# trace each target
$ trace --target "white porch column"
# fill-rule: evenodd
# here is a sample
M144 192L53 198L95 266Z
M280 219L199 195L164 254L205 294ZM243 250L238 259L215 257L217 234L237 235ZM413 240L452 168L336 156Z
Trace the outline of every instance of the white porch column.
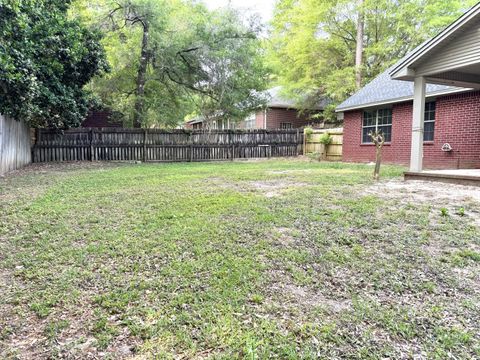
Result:
M410 167L410 171L414 172L418 172L422 171L423 165L423 154L424 120L425 103L426 83L425 78L420 76L414 79L414 93L413 110L412 133L411 154Z

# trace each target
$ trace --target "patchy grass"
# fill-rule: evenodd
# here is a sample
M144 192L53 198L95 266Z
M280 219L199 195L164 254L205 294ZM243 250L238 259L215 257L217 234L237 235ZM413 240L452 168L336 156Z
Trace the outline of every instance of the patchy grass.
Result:
M126 358L140 356L174 359L221 359L414 358L478 358L480 354L480 234L477 226L480 202L456 197L453 210L449 197L435 197L389 186L389 178L399 188L400 167L383 167L384 183L372 184L370 166L287 160L256 162L152 165L86 164L34 167L0 180L0 358ZM450 209L444 217L441 209Z

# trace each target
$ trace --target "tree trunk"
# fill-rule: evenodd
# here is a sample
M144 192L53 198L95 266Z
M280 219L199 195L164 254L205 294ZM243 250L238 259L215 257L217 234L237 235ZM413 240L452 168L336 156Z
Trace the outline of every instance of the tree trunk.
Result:
M136 128L140 128L143 124L145 115L144 100L146 77L147 70L149 59L148 49L149 41L149 28L147 23L143 23L143 32L141 54L137 77L136 86L136 96L134 117L133 126Z
M355 68L356 76L356 85L357 89L360 89L362 85L362 77L363 57L364 43L363 45L364 31L364 17L363 8L364 0L358 0L358 8L359 6L358 15L357 27L356 46Z

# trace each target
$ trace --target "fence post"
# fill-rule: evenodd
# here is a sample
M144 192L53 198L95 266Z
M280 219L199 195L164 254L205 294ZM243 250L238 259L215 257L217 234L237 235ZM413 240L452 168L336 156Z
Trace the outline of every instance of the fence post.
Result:
M189 142L189 162L193 162L193 148L192 137L192 133L193 132L189 131L188 144Z
M302 155L306 155L307 149L307 136L305 134L305 130L303 130L303 135L302 133L303 139L302 143L301 141L303 147L302 150Z
M41 138L41 129L39 128L36 129L35 144L40 144Z
M229 142L231 145L231 161L234 161L235 157L235 143L233 139L234 139L233 135L233 131L231 130L230 129L229 138Z
M230 161L233 161L233 159L235 156L235 145L233 145L232 136L232 130L229 130L228 133L228 143L230 146Z
M297 141L295 142L297 143L296 150L296 156L298 157L300 153L299 144L301 144L300 137L299 129L297 129L296 138Z
M94 130L95 129L91 128L90 133L90 161L93 161L94 159L94 146L93 144Z
M148 130L146 127L144 130L143 148L143 161L145 164L147 157L147 136Z
M38 159L37 152L38 154L39 150L37 150L37 145L41 145L41 130L40 128L36 128L35 141L33 146L32 147L32 162L40 162Z

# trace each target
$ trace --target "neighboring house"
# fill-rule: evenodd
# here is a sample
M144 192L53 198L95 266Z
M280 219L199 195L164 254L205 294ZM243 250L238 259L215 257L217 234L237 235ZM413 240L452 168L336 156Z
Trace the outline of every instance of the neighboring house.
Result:
M86 119L82 122L81 127L85 127L102 128L111 127L120 128L124 125L120 122L111 120L112 112L108 111L101 111L93 110L89 112L89 113Z
M209 128L215 129L285 129L302 128L313 124L322 125L324 121L320 118L312 118L312 115L321 114L328 103L327 99L322 99L314 108L304 111L298 108L294 101L286 99L280 94L282 87L276 87L267 91L268 102L266 108L255 113L240 122L236 123L232 121L219 119L211 121ZM206 127L204 120L201 118L196 118L186 123L186 128L195 129L201 129Z
M207 128L212 129L224 130L229 129L234 129L239 128L239 124L237 124L228 120L224 120L220 118L209 121L209 126L206 125L207 123L203 117L197 117L185 123L185 128L188 129L198 130Z
M480 4L478 4L437 36L421 45L394 66L379 76L351 97L337 107L337 112L343 113L344 129L343 161L368 162L375 160L375 148L368 135L370 131L377 129L383 131L387 141L383 150L383 158L386 162L410 165L410 171L420 172L424 166L428 168L480 168Z
M312 118L312 116L321 114L328 103L327 99L321 99L318 104L311 109L301 111L293 100L287 99L281 95L281 87L276 87L269 90L267 95L269 99L267 103L267 108L256 113L255 117L251 117L245 121L245 128L268 129L279 129L302 128L312 124L320 124L324 121L320 118Z
M202 129L204 125L203 124L204 120L201 118L195 118L191 120L186 122L183 128L196 130Z

